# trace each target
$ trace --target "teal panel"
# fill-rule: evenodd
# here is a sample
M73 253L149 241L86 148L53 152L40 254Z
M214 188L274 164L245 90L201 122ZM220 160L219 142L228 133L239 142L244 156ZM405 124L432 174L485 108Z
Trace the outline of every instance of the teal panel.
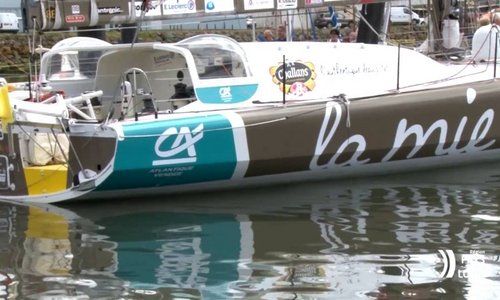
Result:
M124 126L124 140L118 142L114 171L112 175L99 188L100 190L142 188L230 179L234 172L237 162L234 137L230 122L223 115L212 115L204 117L195 117L172 120L164 120L133 124Z
M152 212L127 214L103 219L98 222L103 228L101 233L117 244L116 250L118 270L114 274L124 280L132 282L133 288L154 287L176 287L180 284L186 285L195 283L195 288L203 288L210 290L212 294L223 295L227 292L227 284L239 279L238 264L240 262L241 238L240 224L233 214L207 214Z
M255 93L257 89L258 85L256 84L250 84L248 85L240 85L224 86L201 88L196 88L196 94L198 99L204 103L211 104L225 104L238 103L243 102L251 98Z

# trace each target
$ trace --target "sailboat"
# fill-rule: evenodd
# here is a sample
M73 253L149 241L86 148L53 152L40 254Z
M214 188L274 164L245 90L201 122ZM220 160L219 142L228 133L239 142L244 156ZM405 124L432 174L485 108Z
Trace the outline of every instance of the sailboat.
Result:
M228 37L208 34L192 37L176 43L111 44L90 38L78 37L63 40L42 56L39 81L28 89L6 85L1 88L0 115L2 127L0 138L0 199L46 203L177 193L334 178L347 178L446 167L500 159L500 126L495 113L500 109L498 98L500 90L495 64L483 63L443 64L410 49L385 45L303 42L239 43Z

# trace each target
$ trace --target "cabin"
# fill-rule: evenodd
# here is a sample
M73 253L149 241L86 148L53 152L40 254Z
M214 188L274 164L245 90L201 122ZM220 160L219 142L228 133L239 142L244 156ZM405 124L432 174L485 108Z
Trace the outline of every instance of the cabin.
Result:
M133 45L112 45L99 40L83 37L71 38L60 42L44 55L41 64L42 81L47 83L52 92L64 92L66 97L75 97L90 91L102 91L102 96L93 100L101 113L98 118L103 119L112 111L114 117L120 118L137 116L154 113L171 113L197 100L207 103L236 103L248 100L255 92L257 86L247 63L244 51L237 42L227 37L212 35L206 35L191 38L175 44L143 43Z

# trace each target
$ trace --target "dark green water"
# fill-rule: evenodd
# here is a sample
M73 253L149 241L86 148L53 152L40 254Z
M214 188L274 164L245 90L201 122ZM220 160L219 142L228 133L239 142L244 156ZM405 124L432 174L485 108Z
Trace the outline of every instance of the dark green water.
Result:
M418 174L340 181L330 181L225 192L170 196L159 199L116 200L106 203L66 204L62 206L32 206L0 202L0 298L25 299L298 299L500 299L500 164L489 164L474 167Z

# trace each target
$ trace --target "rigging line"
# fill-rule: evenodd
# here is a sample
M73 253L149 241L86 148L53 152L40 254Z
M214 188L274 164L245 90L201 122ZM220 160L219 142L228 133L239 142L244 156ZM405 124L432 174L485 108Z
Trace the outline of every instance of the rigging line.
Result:
M68 139L69 145L75 156L75 158L79 166L81 171L85 170L84 169L77 152L72 143L69 135L67 132L65 127L62 121L62 118L56 118L59 122L62 128L62 130ZM70 167L69 165L68 167Z
M291 115L286 116L250 124L244 124L244 126L232 127L217 128L211 129L204 129L203 132L214 132L226 130L230 130L241 129L264 125L288 120L293 119L313 113L319 111L323 111L326 107L323 105L319 105L319 107L302 112ZM127 138L145 138L167 136L163 134L147 134L145 135L132 135L124 136ZM331 101L340 101L336 98L330 101L326 101L323 103L327 103Z
M29 133L24 129L22 125L18 124L16 124L23 132L23 133L27 135L30 140L34 142L36 146L37 146L49 156L53 157L53 154L46 150L45 147L44 147L35 140L34 137L32 137L30 133Z
M50 153L42 146L25 130L22 125L18 124L16 125L28 136L30 140L32 140L35 144L37 146L48 155L51 157L55 156L51 153ZM62 166L66 166L70 171L73 176L73 173L68 163L64 163L66 164L60 164L60 166L56 169L59 170L62 168ZM47 179L41 178L41 179L28 186L33 186Z
M484 40L477 52L466 64L463 68L454 74L446 78L441 79L422 83L412 85L404 86L403 88L413 87L422 85L439 83L449 81L455 79L461 78L478 74L483 73L488 71L489 61L486 61L486 67L483 71L469 74L466 74L460 77L456 77L459 75L468 67L473 64L475 59L479 54L481 49L483 48L487 41L490 41L493 28L498 31L498 28L494 27L492 27L489 32L487 36ZM488 53L488 56L490 56L490 53ZM490 48L489 51L491 50Z
M131 44L131 48L133 48L136 41L137 40L139 31L141 31L141 27L146 13L149 9L149 4L150 0L144 0L142 1L141 10L141 14L140 16L138 28L135 30L133 39Z
M357 16L362 20L363 20L370 30L375 34L376 34L380 41L382 39L381 36L384 35L385 37L389 37L388 36L387 34L382 32L383 33L378 33L373 27L360 12L357 12Z
M69 160L64 150L60 144L60 143L56 134L55 133L53 128L51 128L51 131L54 137L58 147L61 152L62 155L65 161L65 163L68 167L69 172L71 173L71 177L73 178L75 174L73 172L71 166L70 168Z

